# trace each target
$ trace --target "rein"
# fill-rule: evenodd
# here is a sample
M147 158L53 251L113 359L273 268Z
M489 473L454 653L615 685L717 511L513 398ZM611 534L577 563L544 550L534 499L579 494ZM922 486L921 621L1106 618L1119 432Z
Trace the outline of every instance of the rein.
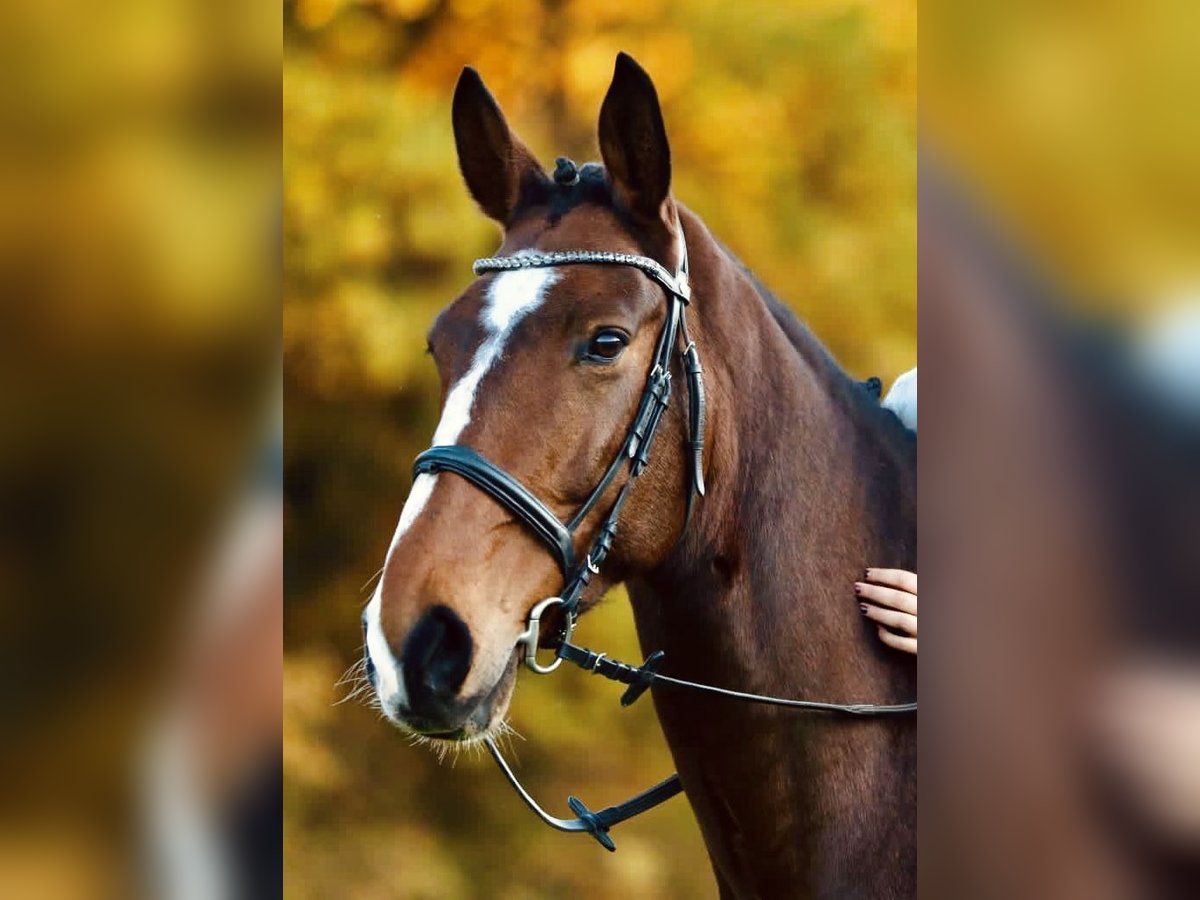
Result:
M686 244L680 232L681 260L674 276L650 257L622 253L582 250L524 253L476 260L474 274L581 264L626 266L640 270L666 290L668 306L645 387L621 448L583 504L566 524L518 480L472 449L462 445L437 445L421 453L414 462L414 475L450 472L465 478L515 514L548 548L558 562L565 578L563 591L536 604L529 613L526 628L518 640L526 667L539 674L549 674L566 661L592 673L628 686L620 702L628 707L654 684L755 703L809 711L869 717L916 713L916 702L895 705L849 704L780 698L737 691L671 677L656 672L665 655L661 650L651 653L641 666L633 666L571 643L582 595L608 554L616 537L619 517L637 479L649 463L649 454L671 397L673 356L677 348L688 385L689 478L686 530L695 498L706 492L702 472L706 402L700 360L687 328L686 312L691 300ZM608 833L614 826L657 806L684 790L678 773L619 804L594 812L573 795L567 801L576 818L562 819L547 813L523 787L491 737L483 741L501 771L525 804L546 824L564 832L587 832L609 851L617 849ZM628 467L628 477L615 498L582 562L575 559L575 534L623 469ZM552 607L561 606L565 623L548 645L556 651L554 661L544 665L537 659L543 614Z

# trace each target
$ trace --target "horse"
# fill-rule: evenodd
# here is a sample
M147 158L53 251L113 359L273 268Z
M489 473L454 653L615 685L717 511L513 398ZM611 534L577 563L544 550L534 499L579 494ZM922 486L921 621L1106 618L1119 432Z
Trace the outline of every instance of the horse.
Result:
M623 506L604 569L595 571L577 603L584 615L611 586L626 583L641 647L665 651L664 671L742 691L887 703L910 699L916 692L916 661L884 646L861 615L851 587L866 564L916 569L916 436L843 370L812 333L671 194L671 163L665 123L652 79L629 55L620 54L597 125L602 163L560 164L551 177L515 133L477 72L465 68L455 89L452 118L461 174L473 199L504 231L496 258L512 268L488 268L439 315L428 333L428 349L441 377L441 417L433 438L434 451L454 444L518 483L559 521L586 507L562 554L573 557L595 542L617 497ZM846 719L674 693L653 686L651 695L686 795L698 820L722 897L910 897L916 892L916 725L912 717ZM368 673L385 715L401 728L438 741L478 741L501 729L516 682L526 621L538 600L562 592L564 568L512 506L480 490L481 475L419 466L363 621ZM624 450L649 379L658 375L675 282L626 265L545 265L572 252L649 260L688 278L689 341L704 356L704 441L695 440L695 407L664 403L653 453L632 490L632 472L606 480L606 466ZM672 353L666 366L682 381L689 361ZM561 616L544 621L542 636L562 627Z

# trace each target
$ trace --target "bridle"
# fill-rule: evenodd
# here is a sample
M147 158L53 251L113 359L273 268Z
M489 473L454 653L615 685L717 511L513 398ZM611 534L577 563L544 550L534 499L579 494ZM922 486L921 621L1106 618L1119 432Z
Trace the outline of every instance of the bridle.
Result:
M779 698L736 691L665 676L656 671L665 656L660 650L650 654L641 666L633 666L571 643L583 593L611 550L617 531L619 517L637 479L649 463L649 455L672 395L672 358L677 348L689 388L688 453L690 473L685 530L696 498L704 495L703 460L706 403L700 359L687 327L686 312L691 300L686 243L679 233L680 263L674 276L649 256L578 249L478 259L473 266L474 274L571 265L599 265L635 267L661 286L667 294L667 313L659 334L647 381L621 448L581 507L566 524L518 480L469 447L457 444L434 446L421 453L414 462L414 475L451 472L467 479L513 513L551 550L564 574L564 588L560 594L538 602L529 613L526 628L518 640L526 667L539 674L549 674L566 660L590 672L627 685L620 703L628 707L654 683L767 705L860 716L881 716L916 712L916 702L896 705L844 704ZM490 736L483 741L499 767L523 801L547 825L566 832L587 832L611 852L616 847L608 833L613 826L659 805L683 790L677 773L620 804L594 812L573 795L567 802L577 818L561 819L548 814L523 787ZM582 561L575 559L575 534L626 466L629 472ZM551 607L561 607L564 624L548 645L555 650L555 659L547 665L538 661L542 617Z
M688 503L689 516L694 497L704 495L702 468L705 413L705 400L701 367L694 342L688 334L685 312L690 299L686 250L681 239L682 261L675 276L649 257L621 253L579 250L533 253L476 260L474 274L581 264L635 267L666 289L669 308L656 344L650 374L625 439L597 485L569 521L565 523L518 480L470 448L460 445L433 446L416 457L414 474L448 471L466 478L519 517L555 556L566 580L562 593L539 603L530 613L528 627L521 640L526 648L525 665L543 675L560 666L561 657L544 666L537 661L540 617L549 606L561 606L565 621L563 638L571 636L583 592L608 555L616 534L619 517L638 476L644 471L672 391L671 359L677 343L688 380L691 476ZM582 561L575 557L575 534L627 464L629 474Z

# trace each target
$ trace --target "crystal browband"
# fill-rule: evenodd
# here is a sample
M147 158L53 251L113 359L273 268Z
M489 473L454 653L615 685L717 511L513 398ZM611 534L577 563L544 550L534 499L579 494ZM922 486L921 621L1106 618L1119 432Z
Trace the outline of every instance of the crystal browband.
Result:
M543 268L561 265L582 264L592 264L628 266L638 268L686 303L690 301L690 288L686 274L686 264L681 269L681 277L672 276L660 263L648 257L617 252L578 250L522 253L513 256L493 257L476 260L472 269L477 276L490 271L501 271L528 268Z

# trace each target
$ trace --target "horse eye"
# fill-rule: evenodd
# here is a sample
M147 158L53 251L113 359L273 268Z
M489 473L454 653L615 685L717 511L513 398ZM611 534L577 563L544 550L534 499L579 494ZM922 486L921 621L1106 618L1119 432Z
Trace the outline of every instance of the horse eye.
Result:
M609 362L619 357L627 345L629 339L627 334L617 329L607 328L599 331L592 337L587 349L586 357L592 361Z

